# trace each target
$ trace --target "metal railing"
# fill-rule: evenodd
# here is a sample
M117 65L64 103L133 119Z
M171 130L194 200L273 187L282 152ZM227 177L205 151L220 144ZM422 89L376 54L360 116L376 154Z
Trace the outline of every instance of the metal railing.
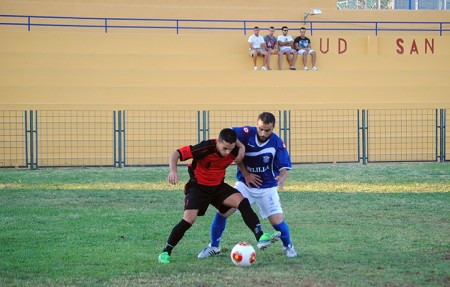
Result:
M262 111L250 110L239 111L233 110L186 111L176 110L126 111L0 111L0 167L26 167L111 166L118 167L167 165L168 154L177 148L216 136L223 127L255 125L257 115ZM376 109L366 110L350 109L348 110L276 110L270 111L277 116L275 131L287 145L293 163L332 163L359 162L363 164L379 162L445 162L448 158L446 146L448 145L446 109Z
M450 0L364 0L337 0L337 9L352 9L371 10L378 9L401 10L446 10L450 8Z
M194 30L200 30L237 31L247 35L247 31L252 31L254 26L287 25L293 26L298 28L305 26L312 36L314 31L362 31L373 32L376 36L381 32L436 32L441 36L445 33L450 31L450 22L438 21L399 22L393 21L303 21L281 20L216 20L194 19L135 18L99 17L46 16L32 15L6 15L0 15L0 26L13 26L26 27L29 32L34 28L39 27L80 28L97 29L106 32L117 29L136 30L156 29L167 31L173 31L178 35L181 31Z

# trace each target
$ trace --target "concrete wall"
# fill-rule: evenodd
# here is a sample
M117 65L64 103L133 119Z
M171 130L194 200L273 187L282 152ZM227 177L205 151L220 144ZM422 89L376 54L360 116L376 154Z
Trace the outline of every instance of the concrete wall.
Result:
M112 160L112 110L126 110L128 116L133 115L134 127L127 130L130 164L165 164L169 152L183 144L197 141L197 110L207 110L217 114L211 136L222 126L250 124L258 112L265 110L290 110L293 116L289 145L294 162L334 162L355 160L356 109L379 109L369 114L374 138L383 142L370 141L373 159L383 161L396 160L429 161L434 159L436 128L435 109L450 108L450 35L441 36L436 31L422 32L380 32L376 37L373 31L313 31L312 46L317 51L319 71L303 71L301 61L297 61L297 71L289 71L285 60L282 71L253 71L246 37L241 31L193 30L176 35L174 30L114 30L104 34L104 29L49 27L33 27L30 33L26 27L1 26L0 34L0 111L4 111L1 124L0 166L21 166L24 160L23 127L23 110L38 110L40 122L40 164L57 166L76 165L109 165ZM450 21L448 11L337 11L333 1L293 1L249 1L162 1L117 1L109 0L87 1L16 0L0 2L1 14L109 17L181 18L185 19L302 20L304 11L319 7L324 12L307 20L412 21ZM299 23L290 27L290 35L298 36ZM351 123L342 125L342 121L350 119ZM314 30L322 26L313 22Z
M2 108L14 109L49 108L53 109L82 108L146 109L157 105L195 109L211 107L218 108L235 105L237 109L246 109L256 101L259 105L275 105L280 108L305 107L317 108L344 107L368 108L379 107L416 107L439 108L450 106L450 69L448 64L450 59L450 37L426 36L325 36L312 37L313 47L317 50L319 71L302 71L301 60L297 61L297 71L289 71L285 59L282 71L253 71L251 59L247 53L247 36L193 35L159 35L156 40L153 35L137 34L115 34L93 33L0 31L0 62L0 91ZM271 62L276 62L278 56L274 56Z

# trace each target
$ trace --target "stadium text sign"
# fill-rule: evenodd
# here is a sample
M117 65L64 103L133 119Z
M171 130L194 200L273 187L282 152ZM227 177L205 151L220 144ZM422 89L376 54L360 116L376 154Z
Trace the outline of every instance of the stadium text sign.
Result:
M323 54L333 54L337 55L346 54L356 54L365 55L374 53L375 54L417 55L432 55L447 52L438 50L439 44L443 45L441 37L437 39L428 37L406 37L380 36L376 37L360 36L351 36L347 37L327 37L314 39L316 44L312 44L314 50L314 47Z

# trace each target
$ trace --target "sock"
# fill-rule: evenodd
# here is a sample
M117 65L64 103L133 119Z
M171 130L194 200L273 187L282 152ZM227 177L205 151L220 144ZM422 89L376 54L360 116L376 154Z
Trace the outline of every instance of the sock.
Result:
M183 219L182 219L172 230L167 241L167 243L164 249L163 248L163 252L168 252L169 256L171 254L172 250L178 243L181 240L185 233L192 225Z
M273 225L273 228L276 230L281 232L280 240L282 241L284 247L287 247L292 244L290 238L290 233L289 228L286 222L284 221L281 222L281 223L277 225Z
M259 239L263 234L263 233L260 222L258 217L251 207L247 198L244 198L240 203L238 207L238 211L239 210L246 225L251 229L255 236L256 240L260 240Z
M227 217L223 216L217 212L216 213L214 219L211 225L211 246L215 247L219 247L222 235L226 227L226 223Z

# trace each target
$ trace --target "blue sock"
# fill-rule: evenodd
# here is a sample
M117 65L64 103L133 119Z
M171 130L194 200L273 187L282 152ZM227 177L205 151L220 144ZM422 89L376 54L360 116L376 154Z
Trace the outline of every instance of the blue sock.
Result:
M287 246L291 245L290 234L289 228L286 222L284 221L281 222L281 223L277 225L273 225L273 228L276 230L281 232L281 236L280 238L282 242L284 247L289 247Z
M211 225L211 246L215 247L219 247L221 238L226 226L226 223L227 217L220 215L217 211L216 213L214 219Z

